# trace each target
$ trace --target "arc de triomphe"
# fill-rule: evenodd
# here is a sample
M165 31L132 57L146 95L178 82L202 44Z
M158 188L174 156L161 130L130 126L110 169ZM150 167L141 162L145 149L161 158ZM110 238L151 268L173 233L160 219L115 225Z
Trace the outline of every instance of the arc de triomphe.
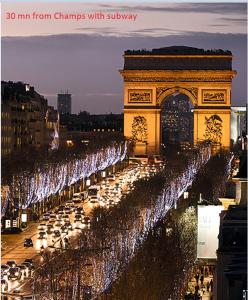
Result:
M216 144L225 147L230 147L230 123L231 89L232 79L235 75L237 71L232 70L232 54L230 51L216 50L206 50L188 47L174 47L154 49L152 51L142 50L125 51L124 58L124 68L120 72L124 80L124 135L129 138L133 138L136 142L135 154L159 154L161 141L161 123L160 119L161 107L168 96L178 92L187 95L194 106L194 142L205 140L210 140Z

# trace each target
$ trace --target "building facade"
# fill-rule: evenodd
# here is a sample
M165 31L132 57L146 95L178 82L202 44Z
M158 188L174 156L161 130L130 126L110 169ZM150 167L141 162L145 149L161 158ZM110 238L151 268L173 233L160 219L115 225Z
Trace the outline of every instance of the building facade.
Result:
M214 300L227 300L248 299L246 298L242 298L247 289L247 205L230 205L228 210L222 212L220 219L219 242L219 247L217 251L217 266L216 270L217 274L216 291Z
M49 110L48 104L46 99L27 84L20 82L7 82L1 81L1 113L2 121L1 125L2 135L1 139L2 153L3 157L10 154L17 153L25 149L32 148L37 149L48 148L50 142L47 137L50 129L48 128L46 120L47 113Z
M247 134L247 106L232 106L231 109L231 138L233 142L233 143L237 143L239 140L240 139L244 138Z
M115 114L109 113L111 114L92 115L85 111L78 114L66 114L61 115L60 119L60 123L62 126L66 126L68 131L72 132L73 131L79 131L88 132L92 131L97 132L123 132L123 114Z

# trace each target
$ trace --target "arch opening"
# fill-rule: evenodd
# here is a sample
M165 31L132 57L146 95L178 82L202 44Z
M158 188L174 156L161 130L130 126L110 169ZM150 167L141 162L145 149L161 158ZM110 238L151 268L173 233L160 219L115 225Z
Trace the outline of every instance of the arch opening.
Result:
M194 119L193 110L194 106L189 96L183 93L175 92L170 95L165 97L161 103L161 143L162 149L168 145L182 144L189 143L189 144L193 143L194 137Z

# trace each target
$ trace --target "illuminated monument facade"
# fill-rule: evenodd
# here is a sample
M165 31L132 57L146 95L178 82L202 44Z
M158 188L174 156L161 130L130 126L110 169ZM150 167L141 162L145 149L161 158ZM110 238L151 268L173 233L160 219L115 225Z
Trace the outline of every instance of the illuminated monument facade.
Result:
M180 93L188 96L194 106L193 110L194 116L194 143L205 140L210 140L219 146L226 147L230 147L231 82L236 73L232 68L232 54L230 51L216 50L206 50L181 46L173 46L150 51L144 50L126 50L124 56L124 68L120 72L124 80L124 135L135 140L135 154L159 154L161 142L161 109L168 96Z

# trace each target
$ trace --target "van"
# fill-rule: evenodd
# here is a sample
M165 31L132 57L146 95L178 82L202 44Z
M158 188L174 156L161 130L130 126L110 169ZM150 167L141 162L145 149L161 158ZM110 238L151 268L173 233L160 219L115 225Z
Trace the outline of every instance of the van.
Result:
M96 185L92 185L94 186L90 186L88 189L88 195L91 196L96 196L100 190L100 187Z

